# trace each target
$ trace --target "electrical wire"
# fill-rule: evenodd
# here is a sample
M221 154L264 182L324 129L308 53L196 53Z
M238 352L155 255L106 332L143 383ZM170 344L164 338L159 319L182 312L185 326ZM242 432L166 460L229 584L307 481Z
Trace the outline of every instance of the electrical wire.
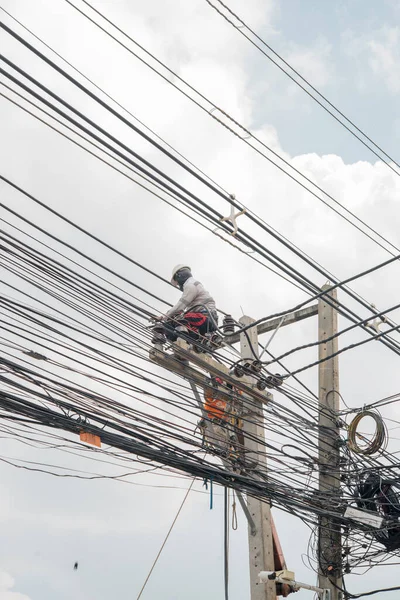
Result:
M226 486L224 489L224 552L224 600L229 600L229 491Z
M311 180L253 134L202 94L166 65L147 50L86 0L81 1L88 6L121 34L144 52L158 64L168 71L175 79L180 81L203 100L207 102L210 107L209 109L205 108L191 96L187 94L172 81L165 77L124 44L109 31L76 6L69 0L65 0L68 4L124 48L154 71L167 82L193 102L235 135L287 175L294 181L325 204L344 219L350 223L349 219L330 205L301 182L294 177L261 151L250 144L249 139L253 139L277 158L293 171L321 192L327 197L375 234L379 236L382 240L394 247L392 243L390 242L352 213L345 207ZM243 131L245 138L238 135L227 123L222 121L215 115L214 111L218 111L222 114ZM359 230L372 239L370 235L353 224ZM381 243L375 240L381 247L387 249ZM240 207L233 202L232 204L237 208ZM247 216L251 216L249 211L246 211ZM397 247L397 252L400 251Z
M392 339L389 343L385 340L381 340L386 344L384 345L389 345L390 348L391 346L393 350L394 348L393 343L394 343ZM347 293L354 297L354 296L355 295L345 288L344 288ZM368 306L365 302L361 304L363 304L366 306ZM22 86L25 87L29 91L32 91L27 88L26 87L26 86ZM286 268L285 267L285 272L288 272ZM192 197L194 197L192 193L188 195L192 195ZM269 260L271 260L271 256L270 255ZM7 75L8 76L10 75L5 72ZM249 244L247 241L246 243L249 245ZM273 263L274 261L276 265L276 263L274 260ZM301 281L300 279L297 280ZM15 79L13 78L12 78L13 80ZM10 62L9 60L8 62ZM42 85L41 87L43 87ZM99 139L98 137L97 139ZM20 72L20 69L19 70Z
M382 157L381 153L395 165L400 168L399 164L379 146L351 120L331 102L314 86L268 44L251 28L230 8L221 0L214 0L217 2L241 24L238 26L232 21L209 0L204 1L219 14L266 57L299 87L323 109L329 114L352 135L374 154L378 158L383 162L396 174L400 176L400 173L390 165L385 158ZM265 51L259 46L246 34L245 29L249 32L293 73L324 101L328 105L358 132L363 136L359 136L304 86ZM369 141L376 149L368 145L363 138Z
M368 456L376 454L379 451L387 445L387 434L382 416L377 411L367 410L361 410L354 418L349 425L348 430L348 446L351 451L357 454L363 454ZM367 446L360 446L356 438L363 439L365 442L365 437L360 435L357 431L358 426L363 418L369 417L374 420L376 428L373 438Z
M173 529L180 514L186 501L195 481L194 477L179 507L177 512L167 533L157 554L155 558L147 576L140 590L136 600L140 599L154 569L163 550Z
M281 273L264 263L244 249L232 243L232 241L221 235L214 229L209 228L206 225L168 201L166 198L156 193L112 164L80 144L75 140L59 130L7 96L0 93L0 95L61 135L76 145L132 181L179 212L206 229L206 230L246 255L252 260L263 266L276 275L298 289L304 291L302 287ZM136 173L134 169L125 164L119 159L99 147L89 140L79 134L79 132L74 132L101 151L129 169ZM50 114L34 104L26 98L23 99L31 104L48 116L54 119ZM24 97L5 84L0 82L5 87L22 98ZM148 182L157 188L162 189L162 188L153 182ZM137 173L141 177L148 181L141 173ZM164 193L173 196L163 189ZM62 125L73 131L65 124ZM62 122L55 119L58 123Z
M1 297L3 309L10 315L4 343L13 345L16 340L35 340L35 346L52 338L53 350L67 342L70 346L59 364L45 356L46 369L31 355L29 369L21 359L1 359L2 413L6 418L32 420L43 428L66 430L76 435L82 426L102 438L102 442L114 446L129 456L139 454L142 458L197 477L211 477L220 483L262 498L271 498L282 509L312 523L319 514L344 521L333 495L319 496L317 490L317 462L313 463L318 427L311 418L307 421L274 399L263 412L272 436L293 435L296 442L311 450L308 454L291 456L271 440L265 445L271 457L269 475L261 469L252 477L234 470L220 468L215 456L199 460L202 444L193 434L195 412L184 396L175 390L167 391L164 386L159 393L149 392L149 380L139 386L134 378L140 377L132 358L149 362L150 336L143 324L145 311L129 314L129 305L114 291L112 295L92 283L87 272L84 276L62 266L59 261L50 261L41 253L28 249L26 244L17 244L15 237L4 235L1 241L9 248L3 259L8 274L41 291L34 301L44 303L44 297L49 296L66 309L64 320L11 298ZM356 527L352 535L356 545L352 557L354 564L362 564L369 552L362 549L361 539L366 530ZM162 402L177 411L174 420L150 410L151 403L147 403L147 411L139 410L137 402L148 402ZM72 320L72 315L78 313L98 326L97 334L85 324L83 331ZM375 461L370 462L362 458L357 473L366 468L387 469L397 466ZM81 383L68 382L60 377L60 371L67 368ZM77 348L87 356L85 370L77 368ZM381 561L383 550L371 537L371 549ZM284 388L288 399L304 402L304 398ZM355 500L347 491L342 502L349 506ZM287 485L282 487L280 480L282 473L287 473ZM16 317L25 325L16 330ZM233 364L227 354L223 359L224 364ZM127 405L123 394L135 402ZM28 289L22 289L17 293L29 295ZM107 373L106 365L114 369L113 374ZM97 386L109 386L108 393ZM185 417L176 418L180 410ZM389 460L385 454L379 460ZM14 211L13 218L21 217ZM150 367L149 376L155 377ZM42 236L50 233L42 230ZM120 278L116 271L113 276Z
M4 61L5 59L5 62L14 68L15 68L20 72L22 73L31 80L33 81L33 79L28 76L28 75L19 69L9 61L7 59L3 58ZM63 102L60 98L56 96L47 89L48 94L49 92L53 97L57 97L59 101ZM43 88L41 89L45 89L47 88L45 88L39 84L39 87ZM32 92L32 90L27 90L29 89L25 87L27 86L24 86L26 90ZM86 118L86 120L92 124L94 123L92 122ZM5 73L6 75L10 77L9 74ZM123 145L122 145L125 149L127 147ZM193 195L189 193L189 196L190 194L193 198ZM15 81L13 77L12 80L14 80ZM347 293L350 293L347 291L346 289ZM28 45L28 46L32 47L29 45ZM65 101L64 104L66 104ZM393 342L390 343L393 344ZM39 54L41 54L40 52ZM42 54L41 56L43 56ZM76 110L75 112L77 112ZM113 139L115 139L114 137ZM384 343L386 343L385 341ZM47 60L48 62L48 59ZM103 131L104 133L104 130ZM178 186L179 188L179 185Z

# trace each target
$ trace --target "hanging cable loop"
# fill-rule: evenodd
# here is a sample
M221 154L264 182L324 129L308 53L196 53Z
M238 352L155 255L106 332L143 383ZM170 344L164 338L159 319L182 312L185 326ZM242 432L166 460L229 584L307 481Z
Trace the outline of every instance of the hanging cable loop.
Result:
M351 422L348 428L348 447L353 453L369 456L384 450L387 444L387 432L385 424L381 416L378 412L369 410L363 410L357 414ZM371 441L368 440L365 435L357 432L358 426L364 417L370 417L374 420L376 427L374 435ZM357 440L361 440L368 445L365 446L360 446Z

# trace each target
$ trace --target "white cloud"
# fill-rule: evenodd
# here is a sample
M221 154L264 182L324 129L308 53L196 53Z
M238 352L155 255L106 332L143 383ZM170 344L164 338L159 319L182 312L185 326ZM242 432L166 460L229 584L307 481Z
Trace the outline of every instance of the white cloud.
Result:
M290 44L288 52L285 56L286 60L290 64L315 87L322 87L331 83L334 77L333 66L331 62L331 46L324 38L320 38L311 46L302 46Z
M24 594L18 592L12 591L15 585L15 581L13 577L8 573L4 571L0 571L0 600L30 600L30 597Z
M389 91L395 94L400 92L400 27L384 28L381 33L380 39L371 40L368 44L370 51L369 63L373 71L378 77L383 79Z
M357 84L366 94L373 84L374 86L378 82L383 82L387 90L392 94L398 94L400 91L400 27L391 27L387 25L378 29L358 35L350 30L343 34L343 39L344 49L346 53L357 65Z

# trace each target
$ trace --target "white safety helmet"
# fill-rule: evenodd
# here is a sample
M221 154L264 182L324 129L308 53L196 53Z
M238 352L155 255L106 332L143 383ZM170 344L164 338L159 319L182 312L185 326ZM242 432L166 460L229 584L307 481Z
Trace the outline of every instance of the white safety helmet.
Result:
M191 272L191 268L187 265L183 264L178 264L173 268L172 273L171 283L176 287L180 287L179 286L178 282L175 277L178 272L183 269L187 269Z

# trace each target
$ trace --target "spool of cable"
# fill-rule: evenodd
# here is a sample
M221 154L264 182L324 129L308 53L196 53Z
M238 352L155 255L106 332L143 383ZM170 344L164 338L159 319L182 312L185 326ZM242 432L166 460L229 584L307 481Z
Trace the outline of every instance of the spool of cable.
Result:
M369 410L363 410L354 417L348 428L348 446L351 451L357 454L361 454L369 456L377 453L386 447L387 440L386 427L380 414L377 412ZM372 440L365 446L360 446L356 439L361 439L365 442L368 441L365 435L357 433L358 426L364 417L371 417L375 422L376 428Z

